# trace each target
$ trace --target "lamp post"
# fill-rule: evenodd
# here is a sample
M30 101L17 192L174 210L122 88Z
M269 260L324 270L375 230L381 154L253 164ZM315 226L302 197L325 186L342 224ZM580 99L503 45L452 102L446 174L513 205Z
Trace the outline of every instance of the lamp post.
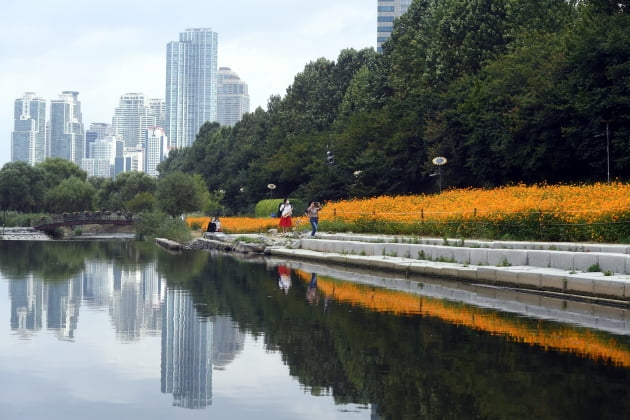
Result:
M267 187L270 191L270 198L273 198L273 191L276 187L276 185L272 183L271 183L267 185Z
M432 163L437 166L438 170L438 180L439 192L440 194L442 189L441 174L441 166L447 163L447 159L444 157L436 157L432 159ZM434 177L435 174L430 175Z
M610 183L610 148L609 143L610 145L609 136L610 133L609 128L609 122L611 121L605 121L606 125L605 133L601 133L594 136L599 137L605 135L606 137L606 154L607 174L607 183Z

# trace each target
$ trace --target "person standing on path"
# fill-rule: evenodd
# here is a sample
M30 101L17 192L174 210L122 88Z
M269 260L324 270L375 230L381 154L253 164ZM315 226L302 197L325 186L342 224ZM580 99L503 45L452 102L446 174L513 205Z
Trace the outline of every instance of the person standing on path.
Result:
M318 202L311 201L308 207L305 212L307 217L309 217L310 225L311 223L312 229L311 236L315 236L318 229L318 222L319 218L318 213L321 209L320 203Z
M288 229L292 227L292 222L291 218L292 214L292 207L288 198L285 198L284 202L280 207L280 216L281 214L279 225L282 229L283 233L287 234Z

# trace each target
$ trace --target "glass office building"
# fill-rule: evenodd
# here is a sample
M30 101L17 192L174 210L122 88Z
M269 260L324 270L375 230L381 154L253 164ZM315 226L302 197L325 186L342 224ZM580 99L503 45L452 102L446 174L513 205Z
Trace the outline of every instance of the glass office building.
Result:
M391 36L394 20L406 12L412 0L377 0L377 51L382 53L382 44Z
M221 125L232 126L239 122L244 114L249 112L250 102L247 83L241 80L239 76L228 67L220 67L218 75L218 121Z
M166 94L166 134L171 146L179 148L192 146L200 127L205 123L217 121L217 58L218 34L207 28L193 28L179 34L179 40L167 43Z

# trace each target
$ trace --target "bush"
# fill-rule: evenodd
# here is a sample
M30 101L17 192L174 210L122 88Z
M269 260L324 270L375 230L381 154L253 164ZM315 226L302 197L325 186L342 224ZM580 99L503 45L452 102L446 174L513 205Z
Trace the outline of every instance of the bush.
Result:
M185 222L179 218L173 218L161 212L145 212L140 214L139 220L135 223L136 238L141 240L161 237L172 240L179 243L185 243L192 239L191 231Z
M267 199L259 201L256 205L255 210L255 217L273 217L277 216L278 206L284 201L283 197L278 199ZM297 198L293 198L289 197L289 201L293 208L293 216L302 216L307 206L301 199Z

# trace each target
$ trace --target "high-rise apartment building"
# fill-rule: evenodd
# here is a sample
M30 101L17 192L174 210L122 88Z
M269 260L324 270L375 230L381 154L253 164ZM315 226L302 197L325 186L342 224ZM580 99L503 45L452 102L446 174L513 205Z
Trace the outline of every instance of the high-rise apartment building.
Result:
M382 53L382 44L391 36L394 20L406 12L412 0L377 0L377 51Z
M166 94L166 131L170 144L178 148L191 146L195 140L200 127L207 122L217 121L217 60L218 34L207 28L193 28L179 34L179 40L167 43Z
M164 128L166 125L166 103L164 99L158 98L151 98L149 101L149 115L154 118L155 122L155 127L159 127Z
M167 157L168 151L168 140L163 129L159 127L151 127L146 131L145 154L145 160L144 158L145 166L144 171L147 175L155 177L159 175L157 168L158 164Z
M85 146L86 150L85 157L88 158L94 158L90 153L90 145L94 143L96 140L100 140L105 138L105 137L113 134L112 127L110 124L104 123L91 123L89 129L85 131Z
M220 67L218 73L218 86L217 90L218 94L218 101L217 105L218 121L221 125L234 126L237 122L241 120L243 114L249 112L250 102L247 83L241 80L237 74L227 67Z
M84 133L82 120L81 105L78 96L79 92L73 91L65 91L55 100L51 100L50 113L50 156L62 158L71 161L80 166L85 153L84 142Z
M145 103L145 96L141 93L126 93L120 97L119 104L116 108L112 123L114 134L121 137L124 141L126 147L135 147L142 142L147 128L156 124L155 119L151 117L149 108Z
M23 161L33 165L43 161L46 157L46 100L39 98L34 92L26 92L23 97L15 100L14 113L14 130L11 136L11 157L12 161Z

